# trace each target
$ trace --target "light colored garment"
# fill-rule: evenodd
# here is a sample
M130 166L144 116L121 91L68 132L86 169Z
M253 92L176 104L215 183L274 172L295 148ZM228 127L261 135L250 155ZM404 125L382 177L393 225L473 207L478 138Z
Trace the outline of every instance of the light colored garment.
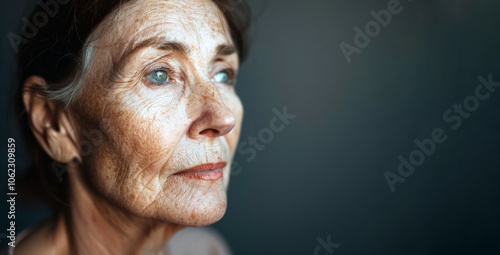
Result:
M194 228L189 227L177 232L169 241L167 245L169 251L169 255L230 255L231 253L228 245L223 237L213 228L208 227Z
M168 242L165 246L165 248L169 255L232 255L228 245L225 240L214 228L208 227L195 228L189 227L176 233ZM14 255L14 248L8 246L8 249L0 251L0 255ZM29 232L29 228L17 235L16 242L17 243Z

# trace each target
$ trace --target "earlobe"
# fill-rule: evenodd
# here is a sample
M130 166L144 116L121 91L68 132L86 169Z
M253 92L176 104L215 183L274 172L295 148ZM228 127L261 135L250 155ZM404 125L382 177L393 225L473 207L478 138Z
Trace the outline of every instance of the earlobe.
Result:
M75 158L81 160L77 148L75 136L75 130L71 122L68 117L67 112L59 109L54 101L46 100L36 92L46 86L46 82L42 77L36 76L30 76L25 82L23 90L23 101L27 114L31 129L38 142L47 154L53 159L62 163L69 163Z

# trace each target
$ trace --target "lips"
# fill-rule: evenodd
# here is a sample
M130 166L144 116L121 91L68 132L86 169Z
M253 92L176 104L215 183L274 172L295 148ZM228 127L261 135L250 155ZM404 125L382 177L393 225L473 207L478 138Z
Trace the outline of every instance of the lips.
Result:
M226 166L227 162L218 162L216 163L211 163L201 164L185 170L179 172L173 175L181 177L186 177L186 178L203 180L210 181L214 181L220 179L223 175L222 169Z

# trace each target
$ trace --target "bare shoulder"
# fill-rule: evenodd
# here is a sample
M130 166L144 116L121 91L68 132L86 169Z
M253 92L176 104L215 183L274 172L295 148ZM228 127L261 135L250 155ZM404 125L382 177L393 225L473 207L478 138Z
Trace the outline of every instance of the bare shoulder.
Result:
M227 243L220 233L213 228L209 227L201 227L197 228L189 227L178 232L169 240L168 244L169 254L172 255L205 254L210 255L230 255L231 252Z
M16 241L16 247L9 252L11 252L16 255L33 254L35 250L37 255L54 254L61 254L68 253L61 249L61 244L67 241L66 238L58 238L58 241L51 238L56 230L57 229L54 218L51 218L35 226L29 228L25 230L17 236Z
M44 242L41 242L42 237L45 233L44 232L45 228L43 228L43 222L42 224L27 229L20 233L16 238L15 247L9 248L9 254L14 254L14 250L16 255L29 254L35 249L34 247L38 246ZM44 251L44 249L38 249L36 250Z

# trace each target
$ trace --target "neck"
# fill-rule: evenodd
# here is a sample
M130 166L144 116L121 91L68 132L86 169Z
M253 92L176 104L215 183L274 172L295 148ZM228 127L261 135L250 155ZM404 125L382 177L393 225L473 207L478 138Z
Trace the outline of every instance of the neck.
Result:
M82 255L91 254L130 254L153 255L161 255L166 254L165 247L166 242L179 230L184 227L175 224L167 223L154 220L146 219L130 214L113 205L97 195L80 180L74 175L70 175L70 191L68 199L70 205L67 210L60 214L55 235L61 236L52 240L66 240L65 250L70 254L78 254Z

